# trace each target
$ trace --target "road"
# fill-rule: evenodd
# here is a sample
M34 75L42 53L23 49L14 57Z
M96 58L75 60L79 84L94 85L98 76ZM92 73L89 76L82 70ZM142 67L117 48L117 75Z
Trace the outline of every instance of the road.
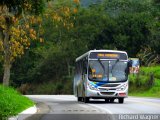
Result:
M77 102L77 98L71 95L28 95L29 98L37 102L38 103L42 103L48 106L48 110L45 114L41 115L42 116L37 119L44 120L93 120L110 120L117 119L121 120L126 119L130 119L127 117L134 117L140 119L138 115L142 114L147 115L151 115L152 113L152 119L156 120L160 120L160 99L147 98L143 98L133 97L126 98L123 104L118 104L118 100L113 103L106 103L102 100L91 100L91 102L86 104L82 102ZM121 116L123 115L135 115L133 116ZM43 106L40 110L44 111L43 110Z

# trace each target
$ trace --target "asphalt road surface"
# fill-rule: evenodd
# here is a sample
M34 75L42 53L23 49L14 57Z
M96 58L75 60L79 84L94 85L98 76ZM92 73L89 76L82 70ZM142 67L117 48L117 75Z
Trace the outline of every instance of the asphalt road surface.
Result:
M72 95L28 95L29 98L35 101L35 102L39 104L36 106L39 106L38 111L39 111L37 115L31 117L30 120L81 120L130 120L141 120L139 119L146 120L160 120L160 99L132 97L127 98L125 99L123 104L119 104L117 99L113 102L115 103L105 103L103 99L101 100L91 100L90 103L77 102L77 98Z

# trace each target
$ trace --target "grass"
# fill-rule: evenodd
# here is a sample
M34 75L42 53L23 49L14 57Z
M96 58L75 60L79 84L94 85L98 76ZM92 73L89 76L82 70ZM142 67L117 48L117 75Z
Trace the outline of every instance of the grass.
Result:
M130 78L130 82L129 95L132 96L149 97L153 97L160 98L160 66L153 66L151 67L141 67L139 75L132 75L131 73ZM152 79L151 76L152 74L153 76L153 85L151 85L149 81Z
M24 96L23 96L15 90L13 88L5 87L1 85L0 86L0 119L4 119L9 117L12 116L16 115L26 109L34 105L34 103L28 98Z
M160 86L158 87L159 86L154 86L154 87L147 89L141 89L139 88L140 89L136 88L133 89L133 87L131 91L130 89L129 96L133 96L146 97L151 97L160 98Z
M151 67L143 67L142 66L141 71L143 71L147 74L154 73L155 78L159 78L160 80L160 66L153 66Z

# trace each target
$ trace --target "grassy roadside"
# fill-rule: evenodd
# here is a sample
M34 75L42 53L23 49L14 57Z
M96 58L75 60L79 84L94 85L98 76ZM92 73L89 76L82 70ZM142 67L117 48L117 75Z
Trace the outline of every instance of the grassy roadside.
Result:
M132 75L132 74L130 75L129 94L131 96L149 97L153 97L160 98L160 66L155 66L151 67L141 67L140 69L140 73L137 75Z
M23 96L12 88L2 86L1 84L0 86L0 119L4 119L8 117L16 115L26 109L34 105L34 103L28 98L24 96Z

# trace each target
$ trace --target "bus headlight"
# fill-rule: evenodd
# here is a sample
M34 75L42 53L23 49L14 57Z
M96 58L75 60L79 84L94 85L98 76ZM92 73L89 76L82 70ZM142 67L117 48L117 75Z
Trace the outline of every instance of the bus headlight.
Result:
M127 88L127 84L122 85L119 89L118 87L117 91L122 91L126 89Z
M88 83L88 85L89 89L94 90L98 91L97 90L99 89L94 86Z

